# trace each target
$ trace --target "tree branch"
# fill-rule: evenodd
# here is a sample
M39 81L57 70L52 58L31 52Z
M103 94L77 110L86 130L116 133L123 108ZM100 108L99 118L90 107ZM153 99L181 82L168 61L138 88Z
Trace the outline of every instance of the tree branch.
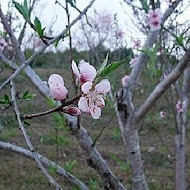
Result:
M82 182L74 176L66 171L61 167L54 162L39 154L37 154L40 160L46 168L55 167L56 171L57 174L64 177L67 181L74 185L78 186L81 190L89 190L87 186ZM33 160L34 160L34 157L32 153L28 150L21 147L0 141L0 147L3 149L14 152L15 153L20 154L24 156Z
M45 44L27 60L23 62L21 66L19 66L19 67L5 82L0 86L0 90L6 85L11 81L9 80L16 78L24 68L28 65L40 54L50 45L54 43L58 40L59 40L65 36L65 35L72 26L79 20L80 20L83 15L85 15L85 14L95 1L96 0L92 0L86 8L80 13L78 17L75 18L69 26L67 26L67 28L63 30L60 34L51 40L46 43L48 44ZM1 13L1 10L0 12ZM1 17L1 14L0 15ZM18 44L18 41L17 42Z
M15 113L18 121L19 126L19 130L20 128L22 132L26 141L27 145L29 148L39 168L40 169L41 169L43 174L45 175L48 180L56 189L57 190L62 190L61 186L52 178L44 167L42 163L39 158L39 157L35 151L33 146L28 135L27 134L26 130L21 120L20 114L17 104L16 100L16 96L15 85L13 81L11 79L10 83L11 87L11 91L12 103L13 104Z
M137 123L145 116L152 106L157 100L169 87L169 86L179 78L181 74L185 69L187 65L190 61L190 49L188 49L186 53L182 59L179 62L173 71L164 79L159 83L140 107L138 111L135 114L136 119L135 122Z

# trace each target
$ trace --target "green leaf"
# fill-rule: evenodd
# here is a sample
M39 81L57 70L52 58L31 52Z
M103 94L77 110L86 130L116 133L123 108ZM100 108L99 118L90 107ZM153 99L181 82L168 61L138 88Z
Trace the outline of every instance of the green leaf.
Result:
M126 61L124 60L121 61L113 62L104 68L101 72L101 74L100 72L98 76L97 74L97 78L108 76L110 73L114 71Z
M27 0L24 0L24 6L27 10L28 7Z
M6 94L5 93L3 99L0 100L0 104L10 104L10 100L8 95Z
M67 2L68 3L73 7L75 8L76 6L76 1L74 0L66 0Z
M41 37L42 39L43 35L44 29L42 29L42 26L40 21L37 16L36 18L35 16L34 24L37 34L38 32L39 37Z
M176 42L176 44L183 47L184 43L184 41L183 43L184 37L182 33L179 37L177 36L175 36Z
M7 94L4 94L4 100L8 102L10 102L9 97Z
M25 0L23 5L18 3L15 1L13 1L13 3L15 7L20 13L24 18L25 20L29 22L30 20L30 12L28 8L27 1Z
M27 100L28 101L32 99L32 98L36 96L36 94L30 93L29 94L29 90L27 91L22 95L21 99Z
M106 57L101 66L97 72L97 75L99 75L103 70L106 66L107 65L109 53L106 55Z
M74 167L77 161L75 160L71 161L67 161L64 166L64 168L67 172L71 172L71 171Z
M27 122L29 121L25 121L23 122L25 126L31 126L31 123Z
M55 47L57 47L61 39L57 39L55 42Z
M0 104L7 104L8 102L3 99L1 99L0 102Z
M145 13L148 13L149 7L147 0L142 0L144 1L140 1L143 9L145 10Z

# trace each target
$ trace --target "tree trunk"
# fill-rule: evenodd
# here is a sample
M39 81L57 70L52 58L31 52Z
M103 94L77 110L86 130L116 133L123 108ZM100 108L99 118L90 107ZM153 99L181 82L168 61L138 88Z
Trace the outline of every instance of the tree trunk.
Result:
M143 168L139 143L138 129L130 129L126 128L128 129L124 129L125 140L127 145L126 147L128 158L130 165L132 176L132 190L148 190L148 187L144 173Z

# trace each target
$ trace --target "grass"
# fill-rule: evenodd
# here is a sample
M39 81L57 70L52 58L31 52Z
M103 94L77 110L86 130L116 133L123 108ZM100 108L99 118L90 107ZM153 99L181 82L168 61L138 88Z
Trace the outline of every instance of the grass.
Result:
M65 127L65 123L64 119L54 115L48 115L30 120L31 125L26 127L37 152L56 162L78 177L88 185L91 190L99 190L103 189L101 180L95 171L87 166L86 161L85 154L78 144L76 140ZM166 109L166 101L163 97L155 105L142 124L142 128L140 132L140 139L144 166L150 188L150 190L173 190L175 186L175 161L167 157L169 156L164 143L175 156L175 126L172 114L164 121L160 121L159 114L160 108ZM107 107L103 109L103 113L100 120L94 120L88 115L82 114L81 119L82 123L94 140L104 126L107 126L96 144L97 148L108 163L113 171L124 184L128 183L128 189L131 183L130 178L130 170L129 165L126 161L126 157L125 150L123 146L122 138L118 128L118 124L115 116L112 102L108 98ZM39 189L44 190L49 189L53 189L45 178L37 168L35 162L13 153L0 149L1 160L0 165L0 171L2 171L0 177L0 190L28 190ZM6 142L10 142L26 148L26 145L23 136L18 128L12 108L5 110L0 110L0 139ZM18 76L17 90L21 92L29 90L38 95L31 101L19 101L19 105L22 113L33 113L43 111L49 109L49 105L47 103L24 76ZM65 76L70 76L70 72L66 70L56 69L41 69L35 70L45 81L51 73L58 73L65 77L65 85L72 91L71 78ZM135 104L139 105L147 95L146 89L151 90L151 84L147 87L143 86L139 86ZM62 186L70 190L77 190L77 188L69 184L60 177L56 175L52 167L49 171ZM119 89L121 75L125 74L122 68L117 73L115 83ZM187 178L190 177L189 164L187 162ZM4 93L10 93L6 87L0 97L1 99ZM190 145L187 144L187 156L189 156L190 150ZM10 74L6 71L3 75L3 79ZM149 153L151 147L155 147L155 151ZM162 137L164 142L161 141L158 134ZM55 128L57 128L57 137L56 135ZM188 139L190 137L188 132ZM142 85L147 81L145 80Z

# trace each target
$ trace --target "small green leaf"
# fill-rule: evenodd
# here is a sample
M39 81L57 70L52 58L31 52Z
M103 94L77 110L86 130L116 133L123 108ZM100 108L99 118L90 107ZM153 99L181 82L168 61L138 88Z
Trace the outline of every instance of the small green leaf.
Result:
M140 1L143 9L145 10L145 13L148 13L149 6L147 0L143 0L145 1Z
M35 29L39 36L40 37L42 38L43 36L44 29L42 29L42 26L40 20L39 21L38 17L35 17L34 23Z
M74 0L66 0L67 2L68 3L73 7L75 8L76 6L76 1Z
M67 161L64 166L64 168L67 172L71 172L71 171L74 167L77 161L75 160L71 161Z
M27 100L28 101L32 99L32 98L36 96L36 94L30 93L29 94L29 90L27 91L22 95L21 99Z
M9 97L7 94L4 94L4 100L8 102L10 102Z
M61 39L57 39L55 42L55 47L57 47Z
M0 104L7 104L8 102L3 99L1 99L0 102Z
M25 121L23 122L25 126L31 126L31 123L27 122L29 121Z
M15 1L13 1L13 3L15 7L20 13L24 18L25 20L29 22L30 20L30 12L28 8L27 1L25 0L24 3L24 5L20 4Z
M183 46L184 44L183 39L184 41L184 37L182 33L179 37L177 35L175 38L176 40L176 44L180 46Z
M101 66L97 72L97 75L99 75L103 70L106 66L107 65L109 53L108 53L106 57Z
M109 74L115 70L125 62L125 60L120 61L114 62L105 67L101 72L101 74L100 72L98 76L97 74L97 78L108 76Z

